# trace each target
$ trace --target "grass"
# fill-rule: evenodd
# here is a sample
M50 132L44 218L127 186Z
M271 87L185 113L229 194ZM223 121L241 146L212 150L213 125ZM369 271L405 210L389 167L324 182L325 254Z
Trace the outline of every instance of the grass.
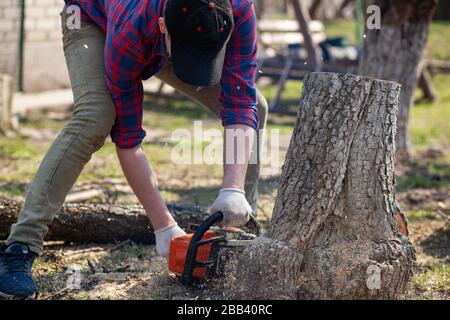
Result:
M8 158L12 160L30 160L34 159L39 156L38 148L29 144L26 139L18 138L20 139L13 139L2 137L0 137L0 153L3 158Z
M411 176L402 176L398 178L397 185L397 190L400 191L404 191L413 189L418 188L430 189L431 188L439 188L450 184L449 180L439 181L435 181L428 179L430 178L422 177L417 177L413 175Z
M397 188L399 191L403 191L416 188L441 188L450 185L450 163L448 160L448 149L447 152L441 152L442 156L441 159L419 159L417 157L421 155L416 155L416 160L408 168L397 180Z
M407 217L409 222L414 223L419 223L428 220L434 221L443 220L442 216L439 215L432 211L428 210L419 210L413 211L415 210L411 210L407 212Z
M450 75L436 75L433 80L437 92L438 100L434 103L419 100L411 110L410 131L412 144L419 150L430 147L450 148L450 127L449 123L450 115Z
M413 278L411 285L414 290L415 290L417 295L416 298L426 300L441 298L440 296L445 297L445 295L448 295L448 291L450 287L450 265L440 265L427 270L420 270Z
M144 117L143 122L144 126L161 129L170 130L174 130L180 128L192 127L193 121L202 120L209 127L220 124L216 116L208 110L188 100L163 100L163 102L157 103L155 98L148 95L145 99L144 109L149 111Z
M356 39L356 29L355 31L356 26L354 20L349 20L339 19L341 20L329 21L324 22L325 31L328 37L345 37L350 40L350 42L354 44Z
M21 196L24 194L25 190L25 184L21 184L4 182L5 183L0 183L0 195L17 196Z
M448 44L450 43L450 23L447 21L433 21L431 25L429 38L427 46L427 56L437 59L446 60L450 60L450 52L448 48Z

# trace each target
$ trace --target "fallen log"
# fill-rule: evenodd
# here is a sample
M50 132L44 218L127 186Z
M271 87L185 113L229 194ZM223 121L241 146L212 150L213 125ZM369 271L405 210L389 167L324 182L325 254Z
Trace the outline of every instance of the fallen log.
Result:
M121 241L130 240L134 242L145 244L150 244L154 243L154 235L148 219L142 207L137 205L120 205L100 204L70 203L63 206L58 212L55 218L49 226L49 231L45 239L48 241L58 241L62 240L67 242L82 243L88 242L99 243L109 243L117 241ZM10 200L0 200L0 240L4 240L8 237L11 224L16 222L22 203ZM182 228L188 228L190 224L198 224L202 222L205 217L202 210L198 207L194 206L190 207L182 207L177 205L169 204L168 206L177 221Z

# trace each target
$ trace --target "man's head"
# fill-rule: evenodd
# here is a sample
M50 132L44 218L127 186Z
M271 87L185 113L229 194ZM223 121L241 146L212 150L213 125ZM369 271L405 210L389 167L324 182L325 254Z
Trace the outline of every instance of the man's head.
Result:
M226 50L226 46L234 26L232 7L229 0L167 0L164 15L159 20L160 31L165 34L167 50L171 56L174 72L181 81L199 86L210 86L218 83L221 77Z

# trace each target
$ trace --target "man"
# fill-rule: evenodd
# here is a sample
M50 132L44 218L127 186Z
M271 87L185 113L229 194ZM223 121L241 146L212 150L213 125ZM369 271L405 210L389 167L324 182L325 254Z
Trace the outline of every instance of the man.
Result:
M41 254L48 224L62 205L67 194L93 153L102 146L107 136L111 135L123 171L131 187L146 211L155 233L157 254L167 256L171 239L185 233L177 225L158 191L156 179L140 146L145 134L142 125L142 108L143 94L142 81L154 75L220 116L228 137L228 131L248 139L243 151L235 139L226 139L224 145L224 178L218 197L210 207L211 211L221 210L224 214L223 225L236 226L246 223L256 204L259 164L248 164L250 150L256 142L256 129L264 129L268 105L255 86L256 54L256 33L254 9L251 0L66 0L66 5L78 5L81 9L81 28L72 30L67 25L67 7L62 11L63 45L74 97L74 115L49 149L40 166L26 198L17 223L13 225L6 245L0 248L0 295L25 298L35 295L36 289L31 273L31 267L36 256ZM243 154L245 160L237 161Z

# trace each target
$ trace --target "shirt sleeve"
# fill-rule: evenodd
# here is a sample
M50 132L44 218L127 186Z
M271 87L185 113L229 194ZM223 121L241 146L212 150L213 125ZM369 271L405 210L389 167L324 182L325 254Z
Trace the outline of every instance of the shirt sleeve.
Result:
M223 107L221 114L222 122L223 126L235 124L244 124L252 127L256 129L258 125L258 121L255 77L257 65L257 48L256 25L256 17L253 4L251 0L244 0L234 13L235 24L233 32L227 45L227 49L221 82L222 91L221 92L220 101Z
M106 83L115 106L116 114L115 122L111 131L111 137L114 143L120 148L131 148L140 145L146 134L142 127L142 118L143 88L141 75L144 64L144 60L139 45L130 40L130 37L126 37L126 33L120 26L108 22L104 54L106 79Z

